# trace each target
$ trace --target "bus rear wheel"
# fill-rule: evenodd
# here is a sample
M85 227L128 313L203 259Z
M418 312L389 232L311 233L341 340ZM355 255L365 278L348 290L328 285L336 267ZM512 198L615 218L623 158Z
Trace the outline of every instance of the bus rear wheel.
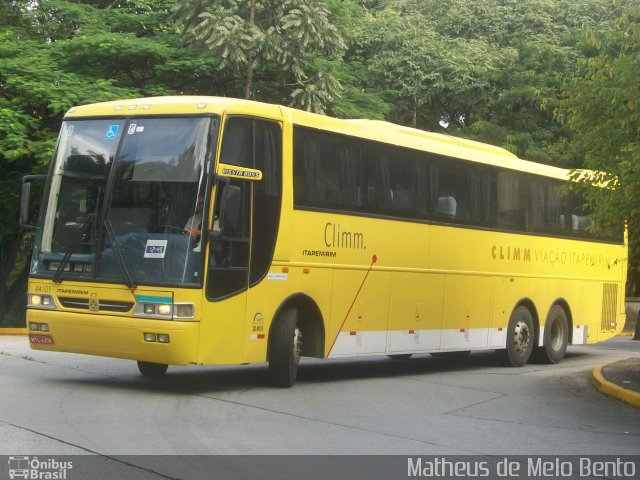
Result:
M143 361L137 361L137 365L140 372L143 376L147 377L158 378L164 376L168 368L168 364L162 364Z
M512 312L507 331L506 348L498 351L502 363L506 366L520 367L526 364L530 360L534 345L535 333L533 320L530 310L524 306L519 306Z
M298 317L297 310L293 309L287 309L277 318L271 333L271 340L269 360L269 372L272 385L283 388L289 388L294 385L297 379L298 366L302 349L302 333L298 325Z
M549 312L544 329L544 338L543 347L536 348L536 359L541 362L551 364L559 363L565 357L568 341L568 322L565 310L559 305L554 305Z

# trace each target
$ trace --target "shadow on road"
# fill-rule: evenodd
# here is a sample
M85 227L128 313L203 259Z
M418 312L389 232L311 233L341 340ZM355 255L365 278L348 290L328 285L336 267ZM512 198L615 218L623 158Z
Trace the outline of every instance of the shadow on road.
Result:
M303 388L307 386L372 379L391 379L395 377L412 376L427 377L453 373L468 374L488 370L492 373L506 375L518 375L546 368L559 367L553 366L532 364L519 368L503 367L493 351L475 352L464 358L453 358L431 356L427 354L417 355L407 359L392 359L385 356L354 359L333 359L329 360L303 359L298 370L298 382L294 388ZM76 388L84 386L142 390L150 392L180 394L208 394L274 388L269 385L267 363L241 366L207 367L196 366L180 367L170 367L165 377L155 378L142 377L133 369L110 376L99 374L94 376L88 375L81 378L50 379L44 380L57 383L66 382ZM560 366L589 354L582 352L569 351L565 360Z

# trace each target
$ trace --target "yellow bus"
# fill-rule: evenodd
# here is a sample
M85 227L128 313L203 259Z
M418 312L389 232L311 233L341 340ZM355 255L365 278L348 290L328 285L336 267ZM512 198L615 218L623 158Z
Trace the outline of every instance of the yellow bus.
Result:
M280 106L226 98L182 96L126 100L74 107L65 116L43 198L29 280L27 320L30 343L33 349L79 353L136 360L142 375L162 376L170 365L213 365L267 362L274 385L288 387L295 383L300 356L323 358L375 355L403 358L422 353L461 355L473 350L495 349L506 365L521 366L533 359L554 363L563 359L568 344L596 343L617 334L623 326L627 253L623 229L616 235L598 238L579 198L557 192L569 179L569 171L520 159L498 147L378 121L336 119Z

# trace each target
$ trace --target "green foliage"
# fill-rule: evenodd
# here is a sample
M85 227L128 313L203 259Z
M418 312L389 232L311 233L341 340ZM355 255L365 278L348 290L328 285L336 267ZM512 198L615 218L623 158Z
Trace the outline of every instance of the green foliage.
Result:
M0 238L15 235L20 176L47 170L62 115L71 105L144 95L201 94L245 96L258 100L288 104L341 117L382 119L471 138L505 147L522 157L576 167L587 166L612 173L621 181L615 198L602 215L612 220L627 215L635 225L640 209L632 200L638 196L638 102L637 3L633 0L450 0L184 0L6 0L0 3L0 214Z
M392 108L386 117L390 120L431 130L438 130L500 145L526 158L548 162L553 158L548 152L549 147L567 134L567 129L552 115L560 100L564 77L573 74L577 62L584 54L579 40L584 27L600 28L610 21L617 9L609 0L535 0L524 2L513 0L454 0L447 2L432 0L386 0L367 10L362 6L369 2L346 2L349 6L336 7L335 11L365 9L366 14L345 25L348 50L345 60L367 66L365 75L357 74L361 90L375 94Z
M134 96L185 92L195 93L218 81L213 63L190 52L180 51L180 36L171 30L167 22L173 2L161 0L147 0L70 2L58 0L41 0L34 2L16 0L2 3L0 19L0 168L3 173L0 183L0 214L5 221L0 224L0 238L15 236L17 229L18 196L21 176L46 171L54 146L62 115L73 105Z
M242 72L244 84L242 96L246 98L264 98L266 93L274 95L277 102L288 96L292 105L309 110L323 112L328 104L338 96L339 84L331 72L331 63L326 61L340 59L345 46L337 29L329 20L330 13L322 1L316 0L237 0L233 1L211 0L200 2L189 0L179 0L174 9L175 14L191 44L204 49L212 59L217 60L219 69L233 75ZM274 91L274 83L279 85Z
M640 257L640 135L640 84L637 79L640 68L640 6L635 2L622 4L619 18L608 31L597 32L591 29L585 37L585 49L593 55L581 62L581 71L567 82L567 97L562 102L557 114L572 131L572 135L556 146L558 151L570 157L575 165L595 170L595 177L602 183L610 186L606 191L589 189L584 189L589 204L596 212L594 217L599 228L605 230L613 228L627 220L631 236L631 256L636 266Z

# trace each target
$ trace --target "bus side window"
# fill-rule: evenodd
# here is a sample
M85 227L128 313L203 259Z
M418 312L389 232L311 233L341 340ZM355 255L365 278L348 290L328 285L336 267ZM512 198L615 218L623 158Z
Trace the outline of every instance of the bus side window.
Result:
M526 231L526 216L527 196L526 185L524 179L521 174L509 171L500 171L497 175L497 226L522 231Z
M394 148L391 152L394 161L389 163L390 186L392 195L391 215L406 218L425 218L427 200L426 193L426 171L427 163L425 158L417 153L404 149Z
M389 158L387 152L373 152L369 149L366 167L367 175L367 211L370 213L388 213L391 209L393 202L393 194L390 183Z
M478 168L458 162L448 161L435 162L432 169L433 195L433 212L434 216L445 219L454 219L458 222L471 223L479 222L481 218L481 201L480 197L481 187L481 174Z

